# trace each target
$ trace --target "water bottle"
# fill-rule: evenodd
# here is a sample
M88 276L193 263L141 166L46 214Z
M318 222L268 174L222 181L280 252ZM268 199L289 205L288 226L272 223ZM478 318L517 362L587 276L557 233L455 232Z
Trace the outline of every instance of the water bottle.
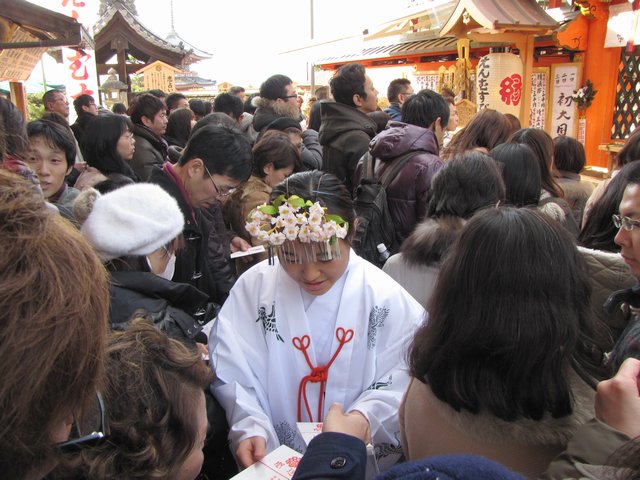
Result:
M379 257L378 258L380 266L384 265L384 264L391 255L391 254L387 247L384 243L380 243L376 247L379 253Z

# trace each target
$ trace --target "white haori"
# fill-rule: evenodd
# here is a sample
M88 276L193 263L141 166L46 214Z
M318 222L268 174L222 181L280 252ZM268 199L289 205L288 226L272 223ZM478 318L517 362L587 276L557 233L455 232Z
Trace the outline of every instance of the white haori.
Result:
M398 284L381 270L359 257L351 250L347 270L328 292L312 301L303 301L303 289L283 270L276 258L273 266L264 261L249 270L239 278L220 312L209 340L212 366L217 376L211 391L225 409L230 428L230 441L234 452L240 442L255 435L265 438L267 454L283 443L301 452L305 451L305 445L296 427L298 412L298 395L301 378L311 373L304 354L293 346L292 340L306 335L312 338L307 352L313 366L321 366L334 355L340 343L336 338L337 329L354 330L353 339L345 344L329 370L321 419L317 419L320 383L309 383L305 389L313 418L309 418L303 400L301 406L301 421L322 421L332 403L337 402L347 411L357 410L365 415L370 423L373 441L379 458L387 457L381 463L382 468L392 465L401 455L398 411L403 394L409 382L405 358L416 327L426 318L424 309Z

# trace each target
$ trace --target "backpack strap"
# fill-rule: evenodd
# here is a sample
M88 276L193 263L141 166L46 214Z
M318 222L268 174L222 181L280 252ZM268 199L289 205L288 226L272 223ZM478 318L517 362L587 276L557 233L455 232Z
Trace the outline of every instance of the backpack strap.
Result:
M410 158L424 152L419 150L417 151L412 151L395 158L387 169L381 177L380 182L385 189L389 186L389 184L393 181L400 171L406 164Z
M363 164L362 169L362 178L373 180L375 178L374 174L375 168L375 160L372 156L368 150L363 156L362 159Z

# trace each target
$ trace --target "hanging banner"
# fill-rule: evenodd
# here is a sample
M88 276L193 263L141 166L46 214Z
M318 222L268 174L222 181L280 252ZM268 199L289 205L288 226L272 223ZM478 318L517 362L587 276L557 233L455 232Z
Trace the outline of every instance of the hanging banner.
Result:
M638 23L640 10L634 12L631 4L627 2L614 5L609 5L609 16L607 24L607 31L604 44L605 48L625 47L630 39L634 45L640 44L640 32L638 32Z
M504 114L510 113L518 117L520 113L523 84L522 78L523 68L522 62L518 56L510 53L491 53L479 59L476 74L476 94L478 110L486 108L494 109Z
M577 63L567 63L565 64L556 64L552 65L551 76L551 91L550 95L551 103L551 109L549 122L550 126L549 133L552 137L561 136L576 136L578 122L576 106L572 97L580 85L580 71L581 65Z
M531 99L531 108L529 126L535 128L545 129L546 125L548 89L549 85L549 68L535 68L532 74L531 79L532 92Z
M70 103L76 98L83 94L91 95L97 103L99 103L98 86L98 76L94 50L90 49L79 50L62 47L63 63L67 77L65 83L67 97ZM60 6L59 11L75 19L84 25L87 30L95 22L96 0L59 0ZM75 111L71 107L69 120L72 124L76 116Z
M8 49L0 50L0 80L19 81L25 81L28 79L36 65L46 51L46 48L21 48L17 49ZM39 39L20 27L17 27L10 40L10 43L27 42L33 42Z

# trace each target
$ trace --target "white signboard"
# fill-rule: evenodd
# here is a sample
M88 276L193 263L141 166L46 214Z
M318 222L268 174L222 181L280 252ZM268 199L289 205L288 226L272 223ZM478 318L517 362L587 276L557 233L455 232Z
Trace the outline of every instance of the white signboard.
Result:
M549 81L549 70L544 68L534 70L531 77L532 92L531 97L531 109L529 127L536 128L545 129L546 125L548 85Z
M550 124L549 134L553 137L560 136L576 136L576 131L578 123L577 114L577 109L572 97L580 85L580 69L581 65L576 63L568 64L556 64L552 66L551 77L551 101Z

